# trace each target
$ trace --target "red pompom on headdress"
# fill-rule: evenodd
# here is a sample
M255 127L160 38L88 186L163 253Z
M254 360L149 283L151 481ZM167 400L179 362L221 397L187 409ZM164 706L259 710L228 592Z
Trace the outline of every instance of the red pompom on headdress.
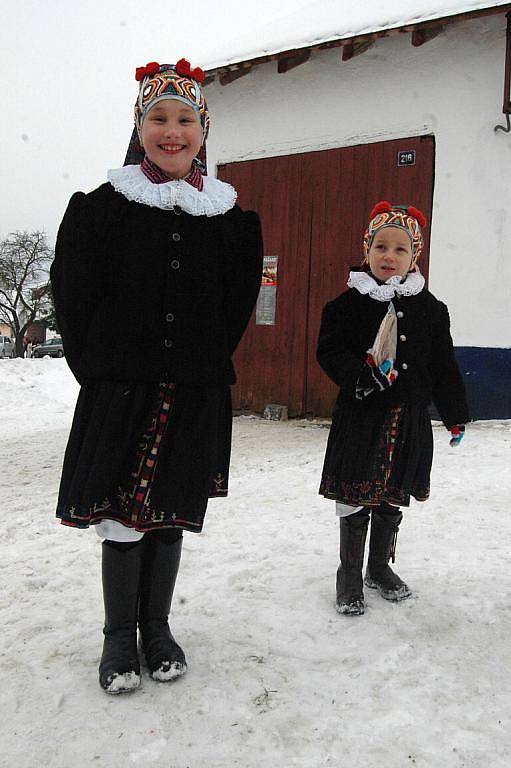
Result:
M187 77L192 79L201 84L205 78L205 73L201 68L197 67L192 70L189 61L183 58L176 63L175 68L176 73L183 77ZM142 81L146 76L150 77L158 72L160 68L160 64L156 62L148 62L145 67L136 67L135 78L137 82Z
M413 206L408 206L407 211L408 215L409 215L416 219L420 227L424 227L426 224L426 218L424 214L420 210Z
M151 62L147 64L146 65L146 75L151 76L155 74L159 71L160 67L160 64L156 62Z
M385 201L379 201L373 208L368 219L372 220L376 216L381 213L388 212L393 208L389 202L384 200Z
M196 82L201 83L203 82L205 78L205 74L203 70L199 67L195 67L197 68L194 68L191 74L193 78Z
M175 64L175 69L178 74L184 77L191 77L191 66L188 60L182 58Z
M378 202L373 208L370 214L369 220L371 220L379 214L389 212L394 208L405 211L404 206L392 206L392 204L385 200ZM410 216L416 219L420 227L424 227L426 223L426 217L420 210L413 206L408 206L406 209L406 213Z
M194 79L196 82L201 83L205 80L205 73L201 68L197 67L192 70L189 61L183 58L176 63L175 68L176 72L180 75L184 77L188 77Z
M160 64L156 62L148 62L145 67L140 67L136 68L135 77L136 81L139 82L147 76L151 76L157 73L160 68Z

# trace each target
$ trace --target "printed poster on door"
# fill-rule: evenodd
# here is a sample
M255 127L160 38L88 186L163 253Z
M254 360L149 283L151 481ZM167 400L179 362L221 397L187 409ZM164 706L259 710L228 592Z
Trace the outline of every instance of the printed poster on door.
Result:
M256 307L256 325L275 325L276 304L277 282L277 274L278 256L265 256L263 259L263 268L261 286Z

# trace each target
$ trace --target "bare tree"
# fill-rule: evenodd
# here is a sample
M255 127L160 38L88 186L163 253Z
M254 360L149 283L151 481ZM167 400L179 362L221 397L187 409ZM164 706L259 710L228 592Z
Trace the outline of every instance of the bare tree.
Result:
M22 232L16 231L0 242L0 320L9 325L15 336L16 357L23 357L23 341L27 328L36 320L45 316L49 310L48 306L50 293L49 276L49 266L54 253L47 243L45 233L40 231Z

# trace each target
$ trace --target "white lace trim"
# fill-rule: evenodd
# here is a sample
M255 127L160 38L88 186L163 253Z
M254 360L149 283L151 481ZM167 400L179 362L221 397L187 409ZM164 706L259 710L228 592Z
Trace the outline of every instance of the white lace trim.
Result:
M108 180L116 191L124 195L128 200L167 210L178 206L184 211L194 216L213 216L225 213L233 207L237 198L237 191L229 184L209 176L203 176L203 190L200 191L182 179L172 180L168 182L159 184L152 183L144 174L138 165L128 165L121 168L109 170L107 176Z
M408 273L404 282L401 282L402 278L397 275L390 277L385 283L380 285L371 275L366 272L350 272L347 285L351 288L354 288L362 294L369 294L370 297L379 301L390 301L396 294L399 296L409 296L418 294L424 288L425 280L417 267L414 272Z

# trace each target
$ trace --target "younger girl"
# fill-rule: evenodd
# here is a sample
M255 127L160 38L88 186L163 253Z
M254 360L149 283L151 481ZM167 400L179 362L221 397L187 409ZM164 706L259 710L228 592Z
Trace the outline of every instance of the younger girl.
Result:
M231 432L230 386L235 380L231 357L248 323L259 289L262 266L262 245L259 220L254 212L242 212L236 204L236 192L230 185L205 175L205 143L210 121L201 85L205 74L182 59L175 65L150 64L136 70L139 92L135 107L135 128L124 168L110 171L107 182L89 194L77 192L71 199L59 231L51 277L58 320L68 363L81 387L63 466L57 514L63 524L82 529L94 524L102 539L102 574L105 612L104 645L99 670L100 685L110 694L132 690L140 684L140 667L137 652L137 623L148 668L154 680L169 681L186 671L185 655L170 633L168 617L180 559L183 529L200 533L209 497L227 495Z
M350 272L347 291L326 305L323 311L317 354L320 365L340 389L333 415L319 493L336 501L340 524L340 564L337 574L337 611L342 614L359 615L364 613L362 570L365 543L370 513L372 521L365 585L377 589L386 600L398 601L411 596L410 588L388 566L389 559L394 557L397 533L402 517L400 506L409 506L410 496L420 501L428 499L433 443L428 405L432 399L445 425L452 435L451 444L459 444L469 417L463 383L454 355L447 307L428 291L417 265L423 246L424 215L412 206L399 206L383 201L374 206L364 238L364 260L362 270ZM394 357L376 365L373 355L373 344L390 305L395 313L397 325L397 342Z

